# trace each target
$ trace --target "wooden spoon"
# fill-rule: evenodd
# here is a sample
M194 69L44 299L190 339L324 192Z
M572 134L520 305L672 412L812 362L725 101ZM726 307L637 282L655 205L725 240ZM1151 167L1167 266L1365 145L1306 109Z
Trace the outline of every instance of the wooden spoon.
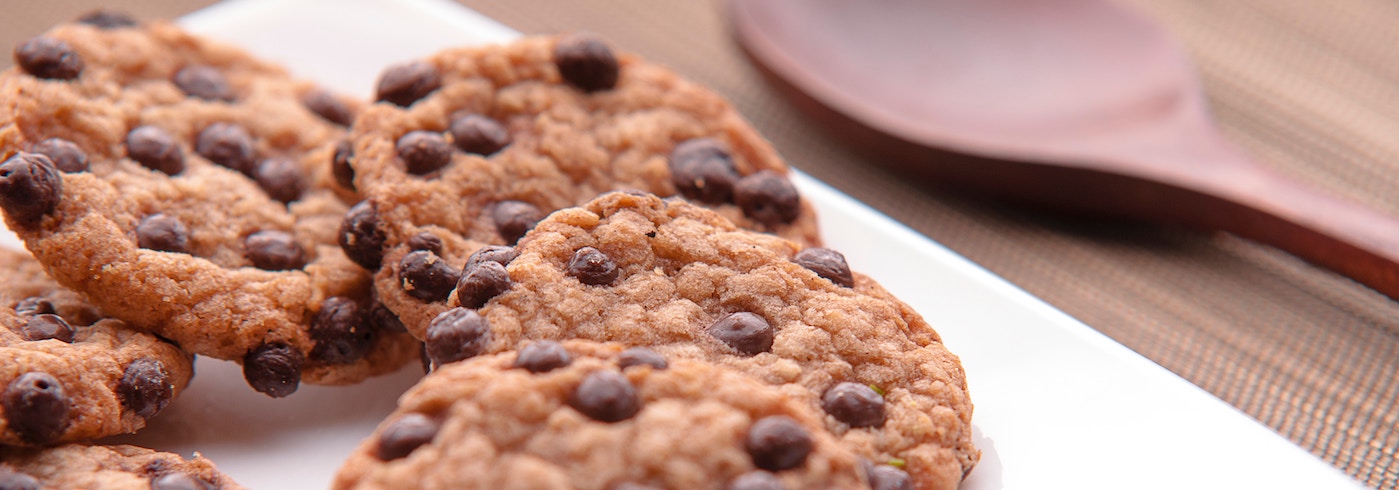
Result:
M1247 159L1214 130L1200 84L1182 49L1162 29L1141 14L1108 0L729 0L728 9L740 45L770 81L833 134L896 169L926 181L1060 209L1227 231L1282 249L1399 299L1399 220L1297 183Z

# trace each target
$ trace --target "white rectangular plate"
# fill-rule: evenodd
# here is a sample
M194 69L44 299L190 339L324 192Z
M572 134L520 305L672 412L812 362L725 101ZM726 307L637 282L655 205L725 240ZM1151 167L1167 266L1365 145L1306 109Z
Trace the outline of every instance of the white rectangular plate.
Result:
M1273 488L1326 489L1359 487L1358 483L1218 399L920 235L808 176L796 175L797 185L817 207L829 246L844 252L855 269L870 275L916 309L943 334L947 346L964 361L975 406L975 437L984 458L963 487L969 489ZM141 433L114 439L186 454L201 452L239 482L253 489L325 488L342 461L393 407L397 396L421 376L418 366L350 388L306 386L288 399L272 400L248 389L236 364L200 358L199 373L189 390ZM507 40L518 35L508 28L444 0L239 0L218 5L183 19L186 27L290 66L295 73L347 93L368 96L381 67L425 55L448 46Z

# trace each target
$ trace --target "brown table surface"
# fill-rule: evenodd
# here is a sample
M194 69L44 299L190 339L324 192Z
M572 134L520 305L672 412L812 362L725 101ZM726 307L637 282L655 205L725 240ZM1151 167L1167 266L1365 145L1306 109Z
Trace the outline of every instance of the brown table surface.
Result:
M923 188L883 172L829 140L779 99L739 54L726 29L718 4L680 0L496 1L457 0L528 34L587 29L607 36L618 46L663 63L727 96L777 147L792 165L907 224L1225 400L1376 489L1399 486L1399 303L1278 251L1223 234L1069 220ZM1391 0L1122 0L1137 4L1158 17L1192 50L1221 129L1257 159L1287 174L1399 216L1399 4ZM179 16L213 2L207 0L9 1L0 23L0 41L8 47L103 3L147 18Z

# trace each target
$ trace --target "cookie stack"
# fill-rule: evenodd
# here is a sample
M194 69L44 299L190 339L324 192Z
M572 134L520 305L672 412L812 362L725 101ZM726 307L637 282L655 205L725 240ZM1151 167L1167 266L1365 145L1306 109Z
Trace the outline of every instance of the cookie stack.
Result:
M302 383L347 385L424 358L431 372L400 399L399 407L344 465L335 488L955 488L979 458L970 435L971 405L959 361L917 314L820 244L814 212L787 178L788 169L771 147L718 95L587 35L526 38L507 45L453 49L383 70L373 104L331 94L235 49L195 37L163 22L139 24L120 14L100 13L54 29L15 49L17 67L0 77L0 210L34 257L10 260L49 289L2 293L0 381L6 385L0 444L33 447L0 462L0 479L58 485L47 464L81 453L155 482L176 474L209 488L235 486L200 460L170 464L106 462L151 459L136 449L52 445L136 430L189 382L191 353L239 362L250 387L275 398L290 395ZM109 420L51 414L94 410Z

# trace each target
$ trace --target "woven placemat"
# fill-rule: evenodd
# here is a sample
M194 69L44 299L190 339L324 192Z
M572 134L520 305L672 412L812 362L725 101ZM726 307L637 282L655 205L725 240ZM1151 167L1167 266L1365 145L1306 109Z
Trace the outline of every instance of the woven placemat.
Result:
M1280 252L1227 235L1075 221L920 188L837 146L781 101L742 58L728 35L718 4L688 0L572 0L459 1L528 34L587 29L605 35L618 46L667 65L727 96L776 146L791 164L931 237L1227 401L1374 488L1399 488L1399 303ZM1128 0L1159 18L1188 46L1197 63L1221 129L1259 161L1326 190L1399 216L1399 66L1399 48L1392 35L1399 24L1399 4L1389 0L1235 0L1223 3L1193 0ZM0 38L7 47L98 4L115 5L146 17L183 15L210 2L174 0L70 1L62 2L10 2L0 24Z

